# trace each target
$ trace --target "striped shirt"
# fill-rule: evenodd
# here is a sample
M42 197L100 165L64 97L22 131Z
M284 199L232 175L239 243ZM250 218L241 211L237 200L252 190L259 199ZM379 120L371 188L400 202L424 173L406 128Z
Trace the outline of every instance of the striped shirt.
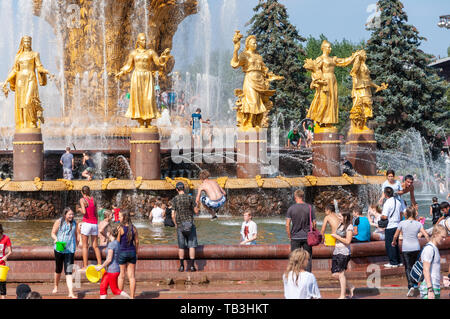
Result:
M64 221L62 225L60 225L60 226L57 233L57 241L60 242L65 242L66 244L65 250L60 253L75 253L76 247L76 238L75 234L77 226L76 225L76 221L73 221L72 226L72 230L70 224ZM56 250L56 245L55 243L54 249Z

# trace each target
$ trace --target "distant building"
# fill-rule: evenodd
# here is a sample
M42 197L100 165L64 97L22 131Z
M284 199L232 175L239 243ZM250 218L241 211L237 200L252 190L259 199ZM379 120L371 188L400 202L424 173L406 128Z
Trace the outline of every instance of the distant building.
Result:
M443 77L446 81L450 81L450 57L446 57L446 58L439 59L428 65L434 68L438 69L438 74Z

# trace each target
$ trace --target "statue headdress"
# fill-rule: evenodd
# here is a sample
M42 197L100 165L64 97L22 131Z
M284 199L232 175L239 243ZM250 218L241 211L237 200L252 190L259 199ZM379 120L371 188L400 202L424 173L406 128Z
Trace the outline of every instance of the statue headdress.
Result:
M17 51L17 55L22 54L20 53L24 52L24 40L27 38L31 40L31 37L29 36L23 36L21 39L21 40L18 52Z
M135 45L135 49L137 49L138 45L138 40L141 35L144 35L146 38L146 42L147 41L147 37L146 36L145 33L140 33L137 35L137 39Z

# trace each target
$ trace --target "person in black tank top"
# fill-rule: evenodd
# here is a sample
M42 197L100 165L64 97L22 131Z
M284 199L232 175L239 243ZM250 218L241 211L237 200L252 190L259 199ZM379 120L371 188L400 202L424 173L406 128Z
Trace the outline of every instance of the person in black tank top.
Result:
M120 244L119 258L118 259L120 269L120 273L118 279L118 288L123 291L125 274L127 274L130 287L130 295L131 299L134 299L136 290L136 285L135 270L137 259L137 254L139 245L138 232L136 228L132 223L129 212L125 211L119 211L119 218L120 224L118 228L118 233L117 240Z
M433 197L432 200L433 203L432 204L430 207L430 216L432 216L432 222L434 226L438 221L441 216L442 216L441 212L440 205L438 202L438 198L437 197Z
M165 209L165 216L164 225L168 227L175 227L175 225L172 219L172 207L169 203L169 205L163 204L163 209Z

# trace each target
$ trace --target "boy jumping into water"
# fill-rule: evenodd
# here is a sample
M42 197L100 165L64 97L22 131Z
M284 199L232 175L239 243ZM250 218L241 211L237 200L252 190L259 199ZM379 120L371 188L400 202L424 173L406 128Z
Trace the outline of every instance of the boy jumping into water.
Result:
M216 213L219 209L221 207L225 204L226 200L226 193L219 185L216 181L210 180L208 179L210 175L209 171L205 170L202 170L199 175L199 178L202 182L198 189L196 200L197 207L200 201L207 209L211 214L213 219L217 218ZM203 190L207 195L201 195Z

